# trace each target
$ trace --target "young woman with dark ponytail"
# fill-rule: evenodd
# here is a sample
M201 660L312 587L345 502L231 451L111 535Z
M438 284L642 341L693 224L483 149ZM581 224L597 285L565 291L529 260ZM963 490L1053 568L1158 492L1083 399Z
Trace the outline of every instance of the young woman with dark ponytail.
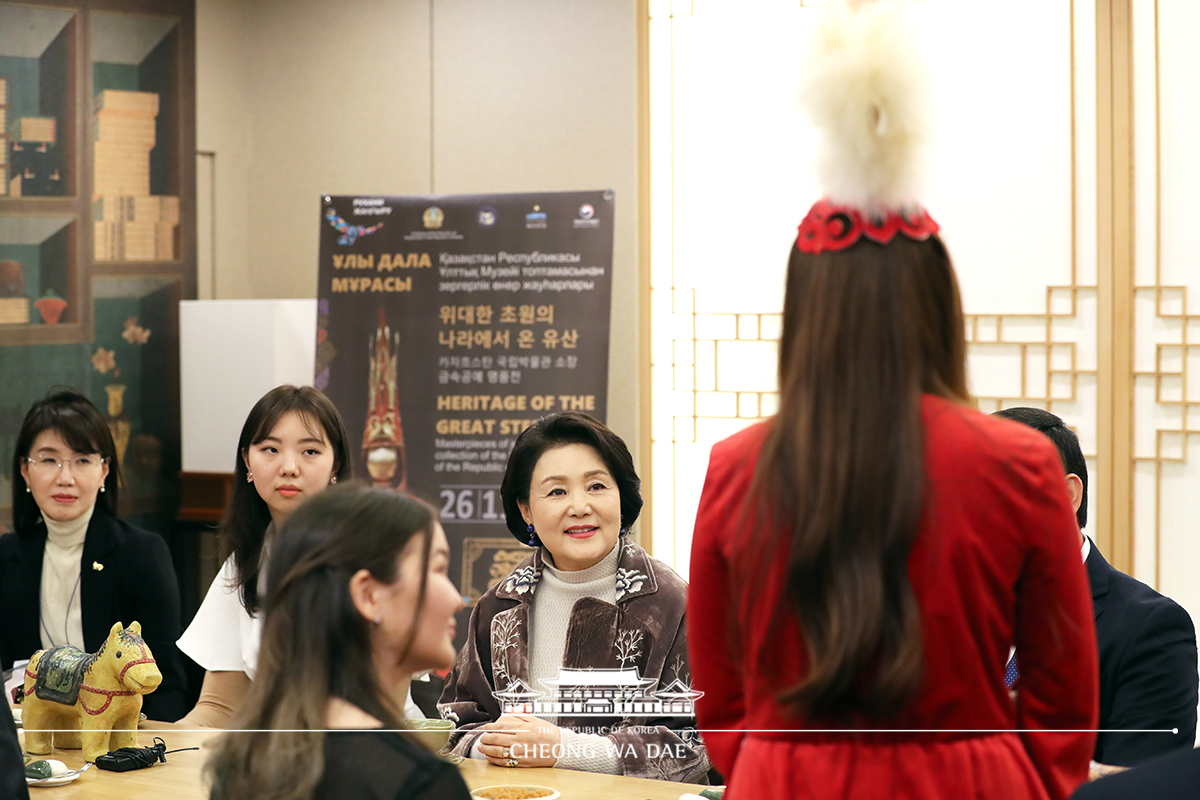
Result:
M301 504L277 533L269 563L256 677L206 767L213 800L331 800L335 798L408 798L412 800L468 800L468 791L454 764L434 756L434 742L419 731L404 732L403 688L415 671L447 669L454 660L455 613L463 607L463 597L449 578L450 552L433 508L407 495L386 490L339 485Z

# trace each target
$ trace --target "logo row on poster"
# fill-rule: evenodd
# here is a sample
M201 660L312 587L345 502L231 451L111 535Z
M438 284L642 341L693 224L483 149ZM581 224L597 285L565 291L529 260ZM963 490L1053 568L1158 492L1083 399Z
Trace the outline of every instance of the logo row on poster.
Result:
M573 228L599 228L600 222L593 204L585 203L578 207L577 217L572 220ZM549 227L549 214L538 204L534 204L524 216L526 229L544 229ZM440 229L445 221L445 212L437 206L430 206L423 212L422 219L424 227L430 230ZM478 209L476 220L479 227L485 229L494 227L500 220L499 212L493 206L483 206Z

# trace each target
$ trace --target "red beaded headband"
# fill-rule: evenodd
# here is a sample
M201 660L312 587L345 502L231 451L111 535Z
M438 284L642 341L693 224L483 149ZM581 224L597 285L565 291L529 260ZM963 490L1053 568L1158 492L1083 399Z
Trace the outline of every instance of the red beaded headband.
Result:
M939 226L922 207L914 206L897 211L889 211L886 217L865 214L853 207L833 204L826 199L814 204L798 229L796 247L802 252L815 255L824 252L839 252L853 245L863 236L879 244L887 244L899 233L912 240L923 241L939 231Z

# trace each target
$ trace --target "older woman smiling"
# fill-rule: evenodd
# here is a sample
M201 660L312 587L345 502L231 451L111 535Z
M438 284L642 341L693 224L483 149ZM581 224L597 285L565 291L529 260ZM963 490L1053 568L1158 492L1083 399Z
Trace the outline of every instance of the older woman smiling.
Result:
M453 748L459 753L507 767L557 767L687 782L703 782L710 763L689 715L648 714L636 717L593 712L531 715L503 713L496 693L558 687L575 670L635 681L639 694L690 682L685 630L686 584L679 576L623 536L641 511L640 483L625 442L597 421L577 412L545 416L517 438L501 487L508 529L522 543L535 548L534 553L480 599L470 617L468 641L461 650L439 704L443 716L459 724Z

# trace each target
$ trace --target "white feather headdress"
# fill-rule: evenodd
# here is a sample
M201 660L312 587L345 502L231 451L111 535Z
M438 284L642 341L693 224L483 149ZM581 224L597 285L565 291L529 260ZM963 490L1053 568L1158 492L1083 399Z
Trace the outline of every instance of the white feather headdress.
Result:
M807 111L820 134L816 163L817 175L829 201L876 213L919 204L920 153L928 117L927 69L916 48L915 37L900 3L865 3L849 9L844 5L826 7L804 60L799 95L802 108Z

